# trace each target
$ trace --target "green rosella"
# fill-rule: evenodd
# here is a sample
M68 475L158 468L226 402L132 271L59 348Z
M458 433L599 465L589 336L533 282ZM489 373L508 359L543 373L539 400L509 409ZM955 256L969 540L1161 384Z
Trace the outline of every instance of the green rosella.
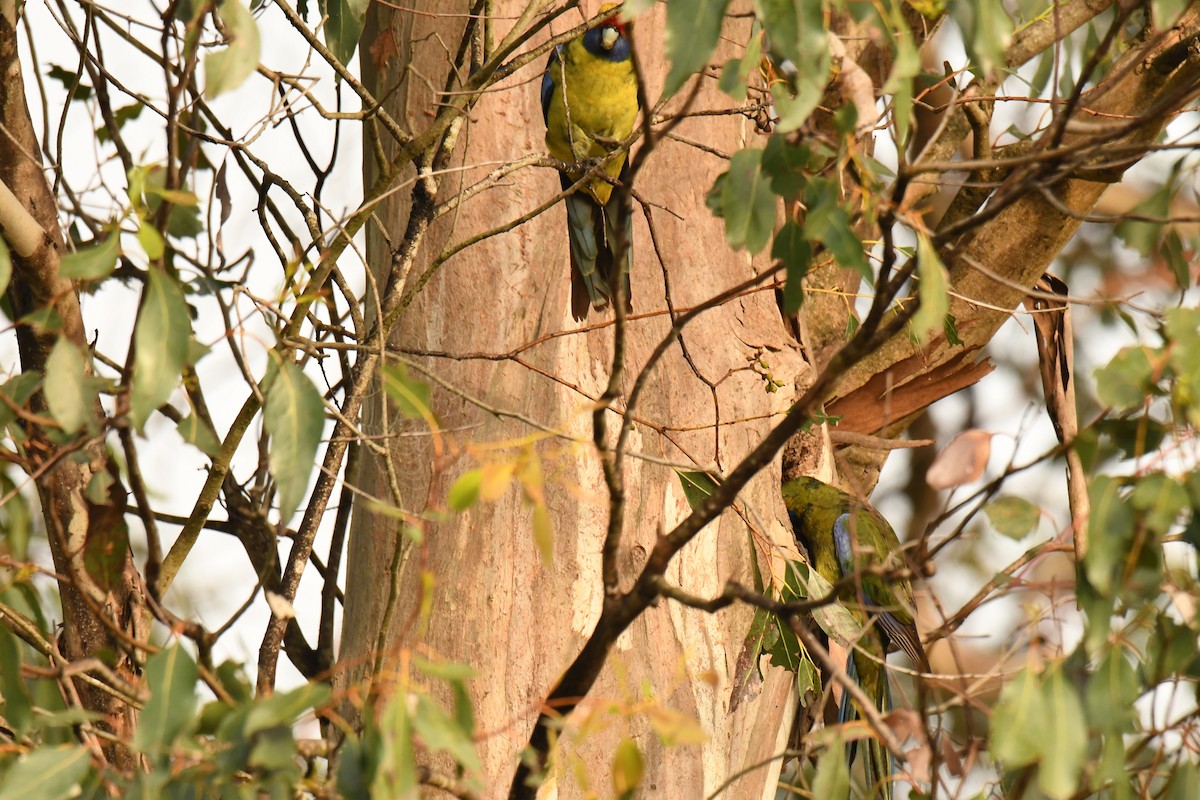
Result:
M633 132L639 110L638 93L626 24L615 17L552 51L543 77L541 97L548 151L563 162L578 163L606 156ZM620 212L613 184L597 176L566 198L572 277L572 315L577 321L586 318L590 307L599 310L609 307L614 291L614 275L620 275L625 283L625 297L629 298L629 266L632 262L631 214L624 215L625 249L619 264L615 254L617 237L615 224ZM624 183L628 175L627 153L622 153L609 160L603 172ZM582 171L561 174L561 185L566 190L583 177ZM600 7L601 14L617 6L610 3Z
M841 592L852 612L867 626L867 634L858 644L858 651L847 659L846 670L885 715L892 709L887 674L881 662L886 653L898 650L905 652L919 671L929 672L929 664L914 622L914 605L910 581L867 572L872 569L896 570L904 567L899 541L891 526L876 510L835 487L812 478L804 477L784 482L781 492L796 536L806 548L813 568L826 580L835 586L857 571L861 576ZM867 744L866 779L885 800L892 798L891 777L894 766L891 754L874 738ZM839 709L840 723L858 719L861 713L845 691ZM854 758L855 751L853 744L847 751L849 760Z

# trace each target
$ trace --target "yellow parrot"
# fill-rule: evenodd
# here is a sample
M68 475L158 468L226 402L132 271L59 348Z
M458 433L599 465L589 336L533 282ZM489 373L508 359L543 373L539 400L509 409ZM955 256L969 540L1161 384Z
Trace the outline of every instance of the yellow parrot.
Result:
M605 157L633 132L639 110L637 85L626 24L615 17L551 52L543 78L540 98L546 127L546 144L551 154L562 162L577 163ZM615 219L620 212L612 184L597 176L566 198L572 275L572 315L577 321L585 319L590 307L601 311L611 304L617 274L625 281L625 296L629 298L629 267L632 262L631 214L624 215L626 250L617 264ZM623 182L628 176L627 152L609 160L603 172ZM582 178L584 173L573 172L560 175L565 190ZM617 7L616 3L602 5L600 15Z

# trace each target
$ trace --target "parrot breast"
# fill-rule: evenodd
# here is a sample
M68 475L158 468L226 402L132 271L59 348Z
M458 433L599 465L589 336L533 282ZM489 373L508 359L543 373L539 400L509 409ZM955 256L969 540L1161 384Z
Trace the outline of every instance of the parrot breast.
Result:
M554 157L567 162L575 162L604 157L632 133L638 112L637 85L630 57L617 61L592 54L581 37L561 48L559 59L552 60L547 69L548 89L544 98L547 129L546 145ZM585 189L602 206L606 205L612 193L613 185L597 177ZM614 179L619 176L627 155L622 153L608 164L604 171ZM572 173L572 180L578 180L582 174Z

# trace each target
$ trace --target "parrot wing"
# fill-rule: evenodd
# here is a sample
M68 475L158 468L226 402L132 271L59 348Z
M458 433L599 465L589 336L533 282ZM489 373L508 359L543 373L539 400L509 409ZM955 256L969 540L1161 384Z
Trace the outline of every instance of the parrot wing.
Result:
M561 44L551 52L544 72L540 92L540 97L544 123L549 123L549 108L556 84L556 79L555 75L559 68Z
M874 618L884 637L885 651L899 649L908 655L917 669L923 672L929 672L928 660L913 620L911 590L905 581L887 581L877 576L864 576L862 583L862 594L866 609ZM854 570L852 524L860 543L868 547L875 547L878 555L886 557L889 552L895 552L899 545L894 534L885 523L865 509L859 514L844 513L836 518L833 528L834 547L842 575L852 574Z

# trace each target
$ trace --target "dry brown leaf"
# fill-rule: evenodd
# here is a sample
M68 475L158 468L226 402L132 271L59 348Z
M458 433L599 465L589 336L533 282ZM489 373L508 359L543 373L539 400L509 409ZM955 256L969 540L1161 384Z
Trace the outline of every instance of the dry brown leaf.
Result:
M926 481L931 488L938 490L953 488L978 480L982 475L990 456L990 444L993 433L978 429L970 429L957 434L946 448L940 452L926 474Z

